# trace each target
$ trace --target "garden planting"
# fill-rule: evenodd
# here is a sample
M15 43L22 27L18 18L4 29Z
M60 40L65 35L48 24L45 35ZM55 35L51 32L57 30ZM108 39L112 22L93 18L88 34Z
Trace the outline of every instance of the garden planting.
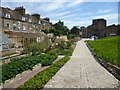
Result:
M23 89L26 88L30 89L28 88L37 88L35 89L39 88L43 88L46 83L57 73L57 71L71 58L67 56L63 58L53 64L49 67L43 71L39 73L30 79L26 82L25 81L24 85L19 86L18 90L19 89Z
M34 65L41 63L43 67L44 66L47 66L52 64L55 59L56 59L58 55L55 51L52 51L46 54L41 54L38 56L30 56L19 58L17 58L11 59L11 62L3 65L2 68L2 82L6 82L4 81L10 79L14 77L18 74L23 72L24 71L28 70L28 69L32 70Z

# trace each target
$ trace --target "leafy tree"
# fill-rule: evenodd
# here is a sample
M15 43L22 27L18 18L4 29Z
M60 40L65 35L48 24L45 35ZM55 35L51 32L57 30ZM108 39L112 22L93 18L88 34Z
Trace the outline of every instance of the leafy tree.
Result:
M67 37L69 39L74 39L72 38L76 37L76 35L70 34L68 34Z
M49 33L52 33L56 36L60 36L60 31L56 29L49 29Z
M69 30L67 26L64 26L64 22L59 21L58 23L54 24L54 28L57 30L59 30L60 34L63 35L67 35Z
M79 34L79 30L81 30L77 27L79 26L73 26L71 30L70 31L71 34L78 35Z

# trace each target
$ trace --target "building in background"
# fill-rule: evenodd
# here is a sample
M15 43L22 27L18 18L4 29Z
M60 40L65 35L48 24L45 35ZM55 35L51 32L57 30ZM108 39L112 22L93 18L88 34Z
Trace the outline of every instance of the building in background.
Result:
M37 13L31 14L33 15L26 14L26 11L24 7L22 5L21 7L17 7L13 10L12 10L9 8L0 7L1 17L2 17L1 19L2 27L0 31L4 34L10 39L14 41L16 44L15 46L18 48L22 48L24 44L25 43L29 41L32 42L39 42L43 40L44 40L44 39L47 35L44 33L40 31L45 31L43 30L53 28L52 23L51 23L49 18L43 18L43 19L39 16L41 15Z
M103 19L95 19L92 21L92 25L90 25L86 28L79 29L82 31L82 37L91 38L89 37L95 36L99 37L99 38L111 36L117 36L118 34L119 29L118 28L120 25L114 25L114 24L109 26L105 26L107 25L107 20Z

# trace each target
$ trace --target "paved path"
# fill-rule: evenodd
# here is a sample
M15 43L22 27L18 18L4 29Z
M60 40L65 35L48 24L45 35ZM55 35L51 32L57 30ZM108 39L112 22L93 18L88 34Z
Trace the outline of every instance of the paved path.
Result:
M57 73L45 86L44 88L112 88L117 86L118 84L118 80L112 75L104 68L98 63L97 62L91 54L86 45L84 42L84 40L82 40L78 42L76 47L71 58Z

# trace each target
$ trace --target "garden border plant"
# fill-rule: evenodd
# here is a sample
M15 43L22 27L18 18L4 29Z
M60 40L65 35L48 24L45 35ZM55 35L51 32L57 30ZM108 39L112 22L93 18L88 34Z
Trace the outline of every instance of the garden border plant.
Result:
M22 89L27 88L27 89L32 88L37 88L35 89L39 88L43 88L45 85L57 72L69 59L70 61L70 57L69 56L65 56L65 57L56 62L49 67L43 71L39 73L24 83L24 85L19 86L18 89Z
M30 56L14 59L12 59L11 62L6 64L2 65L2 82L0 82L1 84L3 82L4 84L5 81L14 77L18 74L22 73L22 72L30 69L31 71L35 65L41 63L43 67L44 66L47 66L52 64L54 60L58 57L58 54L54 51L52 51L46 54L41 54L38 56Z

